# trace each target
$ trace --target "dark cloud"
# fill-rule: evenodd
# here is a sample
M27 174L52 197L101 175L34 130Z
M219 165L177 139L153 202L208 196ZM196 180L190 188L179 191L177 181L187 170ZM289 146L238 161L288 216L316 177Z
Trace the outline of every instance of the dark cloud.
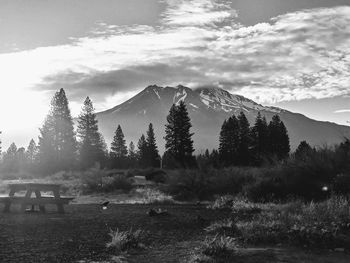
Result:
M135 91L152 84L165 85L172 85L182 83L188 83L201 81L206 78L200 72L192 70L181 65L175 66L164 64L155 64L157 65L128 67L124 69L105 72L97 72L87 74L77 73L70 71L56 75L52 75L46 78L44 83L37 88L41 89L56 90L63 88L69 92L71 99L75 100L83 98L88 95L94 95L94 98L98 100L104 100L107 96L111 96L117 93L129 91Z

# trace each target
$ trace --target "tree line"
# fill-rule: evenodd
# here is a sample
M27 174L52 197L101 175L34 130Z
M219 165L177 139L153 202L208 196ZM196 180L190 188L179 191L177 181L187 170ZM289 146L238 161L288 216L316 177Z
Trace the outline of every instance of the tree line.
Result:
M69 108L69 104L64 89L60 89L52 98L49 112L44 121L43 125L40 129L38 144L32 139L26 149L22 147L18 149L15 143L11 144L7 151L3 155L1 169L7 172L15 172L26 170L47 173L51 173L63 170L86 169L96 166L121 169L133 167L145 168L150 167L160 167L162 161L158 149L153 126L151 122L145 134L142 134L137 144L137 148L132 141L127 148L125 137L121 126L117 125L109 150L102 135L99 131L98 122L91 99L87 96L77 120L77 129L75 133L73 119ZM182 102L178 105L173 105L169 113L166 128L166 155L169 160L180 163L183 167L188 166L189 161L195 158L191 155L194 151L190 131L191 125L185 104Z
M77 120L77 131L74 130L74 124L69 107L69 103L64 90L60 89L52 98L49 111L40 130L38 145L32 138L27 148L18 148L13 142L3 155L2 170L10 172L16 172L22 170L40 171L44 173L52 173L62 170L87 169L97 165L101 167L121 169L136 167L142 168L163 166L169 168L189 168L196 167L198 163L204 160L214 166L236 166L261 165L267 157L282 160L288 156L290 150L288 132L278 115L274 116L269 124L259 112L253 127L251 127L245 115L242 111L237 117L234 115L225 120L221 128L218 150L213 150L211 154L207 151L202 155L195 157L191 130L192 124L185 104L182 100L178 105L173 104L167 117L167 123L165 127L165 154L160 156L152 123L150 123L145 134L142 134L136 145L132 142L127 146L124 134L121 126L117 125L109 150L98 127L98 122L93 104L89 96L85 100Z
M210 154L208 149L202 154L197 157L198 163L208 164L217 168L221 167L238 166L260 166L277 161L278 162L288 158L290 151L290 144L288 132L283 122L277 114L273 116L271 121L268 124L265 117L259 111L252 127L244 114L245 113L241 112L238 116L233 115L224 121L221 128L219 139L219 150L213 150Z

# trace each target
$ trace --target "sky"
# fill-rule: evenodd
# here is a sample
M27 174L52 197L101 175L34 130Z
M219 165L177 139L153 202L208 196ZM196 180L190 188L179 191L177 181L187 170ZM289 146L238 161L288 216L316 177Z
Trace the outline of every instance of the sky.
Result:
M278 106L317 119L347 125L350 120L350 0L344 0L129 0L0 0L0 127L4 149L13 141L19 146L26 146L31 138L37 139L40 127L49 109L50 100L57 89L64 88L68 96L73 116L77 116L85 97L90 95L97 111L108 109L121 103L149 85L154 84L171 86L181 84L194 88L209 85L221 87L233 93L243 95L265 105Z

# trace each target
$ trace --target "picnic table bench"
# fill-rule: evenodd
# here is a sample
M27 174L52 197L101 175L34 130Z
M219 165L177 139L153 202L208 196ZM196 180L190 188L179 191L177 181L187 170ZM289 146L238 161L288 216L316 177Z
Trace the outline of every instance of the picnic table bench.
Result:
M64 213L64 209L63 205L67 204L75 198L67 197L61 197L59 191L60 185L56 184L27 183L16 183L8 185L10 190L9 196L4 197L0 197L0 203L5 203L4 212L9 212L10 210L11 204L21 204L21 211L25 211L28 205L31 205L33 211L35 204L39 206L40 211L44 213L46 210L44 205L52 204L56 205L59 213ZM52 192L54 196L42 196L40 192ZM15 196L15 192L20 192L25 191L25 196ZM36 193L34 198L31 197L32 193Z

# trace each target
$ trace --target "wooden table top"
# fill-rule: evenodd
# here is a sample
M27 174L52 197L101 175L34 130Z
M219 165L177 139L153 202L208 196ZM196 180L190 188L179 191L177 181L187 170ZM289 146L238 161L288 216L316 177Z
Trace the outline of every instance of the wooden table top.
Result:
M47 191L59 189L61 185L57 184L53 184L37 183L11 183L7 185L9 186L9 188L17 191L24 190L40 190L44 191L47 190Z

